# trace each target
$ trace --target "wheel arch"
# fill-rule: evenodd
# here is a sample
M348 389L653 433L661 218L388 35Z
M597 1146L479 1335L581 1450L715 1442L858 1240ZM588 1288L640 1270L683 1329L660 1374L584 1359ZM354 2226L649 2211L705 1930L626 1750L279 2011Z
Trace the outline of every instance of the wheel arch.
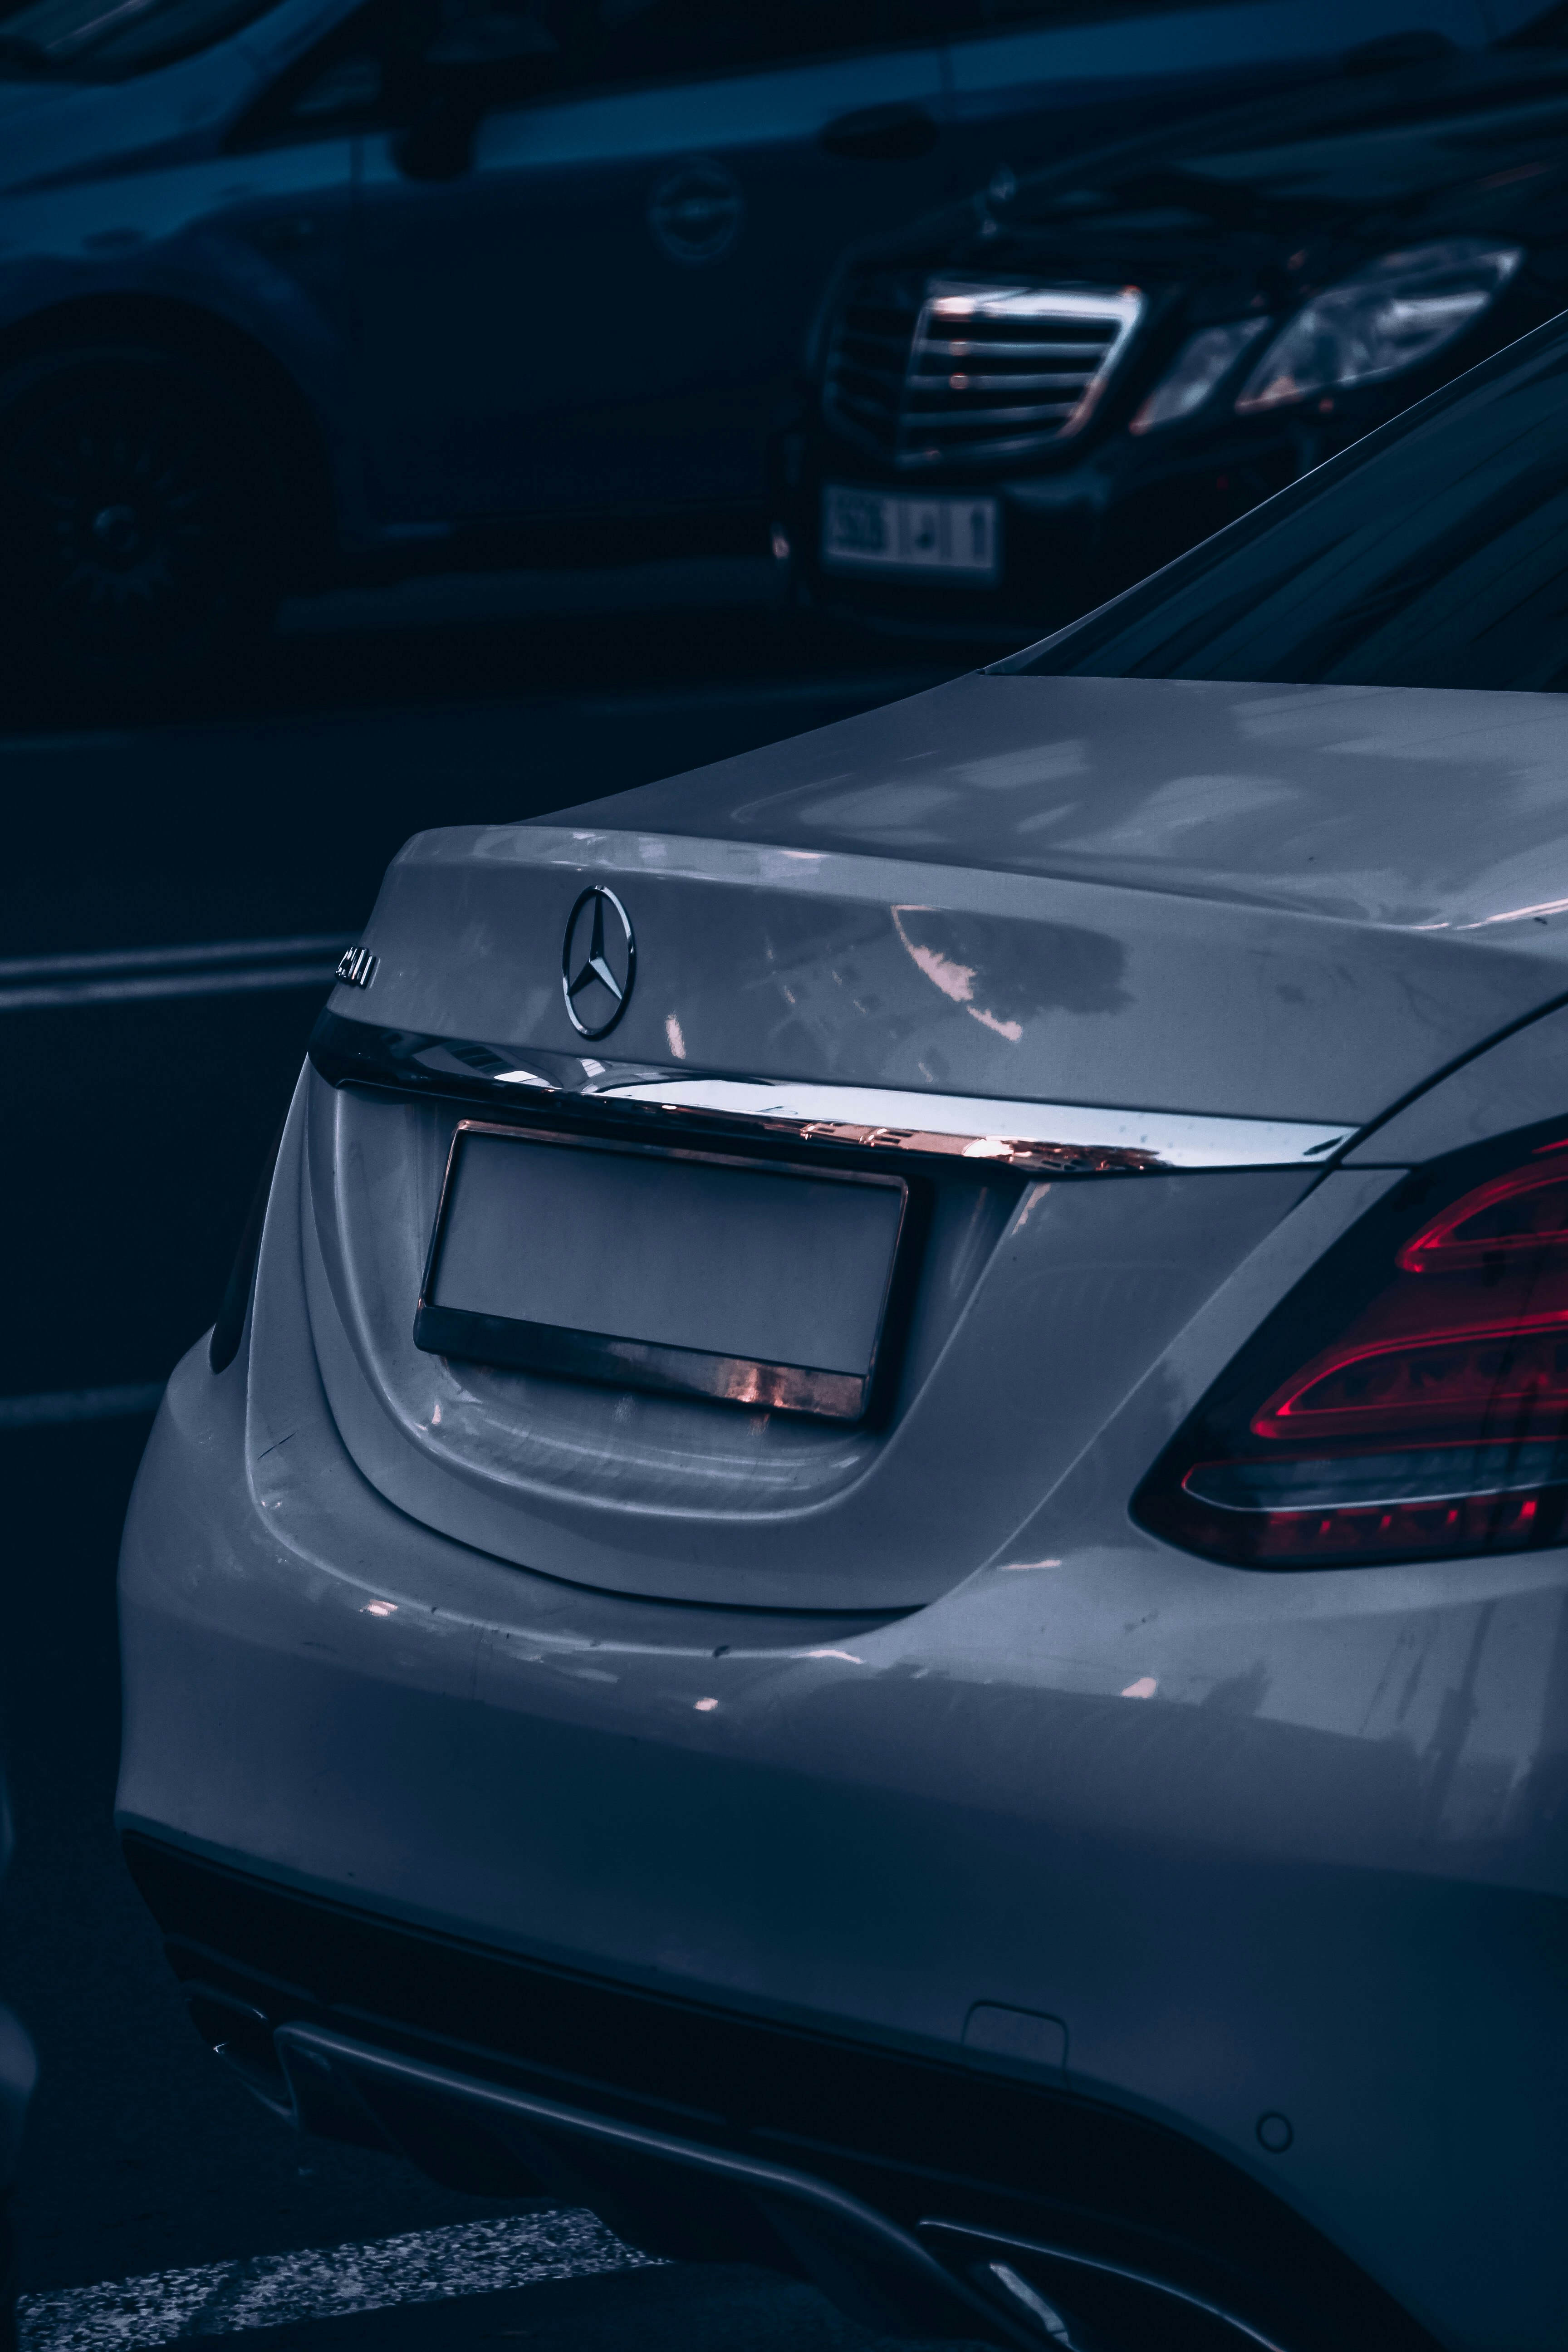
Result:
M276 437L289 507L287 570L290 583L301 584L324 577L332 568L338 543L334 482L326 441L314 409L294 377L274 354L245 331L198 305L166 297L113 294L76 298L28 315L0 331L0 373L20 362L85 345L137 343L211 365L258 412Z

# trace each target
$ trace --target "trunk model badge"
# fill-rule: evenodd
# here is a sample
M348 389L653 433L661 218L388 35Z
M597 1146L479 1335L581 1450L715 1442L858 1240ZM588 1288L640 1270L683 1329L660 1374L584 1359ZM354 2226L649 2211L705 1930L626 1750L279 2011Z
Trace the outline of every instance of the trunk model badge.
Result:
M636 951L631 922L616 895L603 885L585 888L576 900L565 928L563 956L563 987L566 1013L574 1028L585 1038L597 1039L613 1028L628 1003L635 979Z
M340 982L362 988L369 987L378 968L378 957L361 944L345 950L335 968L335 977Z

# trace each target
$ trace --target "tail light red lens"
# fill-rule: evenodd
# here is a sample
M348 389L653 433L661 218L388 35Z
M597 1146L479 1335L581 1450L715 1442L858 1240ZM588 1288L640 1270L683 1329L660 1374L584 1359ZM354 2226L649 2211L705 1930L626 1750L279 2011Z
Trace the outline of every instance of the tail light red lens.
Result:
M1429 1179L1414 1180L1322 1264L1240 1358L1167 1451L1135 1499L1135 1515L1160 1535L1211 1557L1261 1568L1344 1566L1519 1549L1560 1539L1568 1497L1568 1156L1556 1143L1480 1181L1459 1180L1434 1210Z
M1568 1248L1568 1167L1558 1157L1568 1146L1547 1146L1543 1163L1515 1169L1471 1190L1429 1223L1398 1253L1398 1265L1405 1272L1457 1272L1492 1264L1500 1267L1548 1244Z

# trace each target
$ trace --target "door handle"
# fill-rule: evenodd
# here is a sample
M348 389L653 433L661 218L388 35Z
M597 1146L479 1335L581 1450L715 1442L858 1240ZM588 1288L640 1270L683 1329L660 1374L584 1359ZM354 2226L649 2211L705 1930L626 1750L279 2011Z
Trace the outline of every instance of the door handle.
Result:
M876 106L847 113L828 122L819 133L819 145L829 153L858 160L879 161L911 160L931 152L939 135L939 124L928 109L919 103L904 102Z

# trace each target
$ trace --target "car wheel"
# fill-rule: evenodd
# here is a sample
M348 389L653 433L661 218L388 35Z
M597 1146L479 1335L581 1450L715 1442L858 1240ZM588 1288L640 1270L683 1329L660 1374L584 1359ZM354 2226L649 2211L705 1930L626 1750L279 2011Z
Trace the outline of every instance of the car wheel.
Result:
M264 630L277 599L283 480L276 451L260 423L216 371L155 350L103 348L45 354L0 377L0 603L6 641L24 677L110 700L159 697L212 678Z

